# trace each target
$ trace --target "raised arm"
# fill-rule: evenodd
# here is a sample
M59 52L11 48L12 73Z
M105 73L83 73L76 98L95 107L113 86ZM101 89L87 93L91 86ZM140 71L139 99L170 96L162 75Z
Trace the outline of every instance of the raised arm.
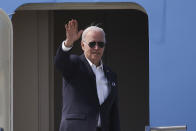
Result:
M66 33L66 39L62 44L64 45L60 45L57 51L55 59L55 64L57 69L66 77L71 75L71 73L73 73L74 64L77 62L77 56L75 55L70 55L69 51L71 47L73 47L74 42L79 39L83 31L82 30L78 31L78 22L75 20L71 20L65 25ZM65 50L62 48L63 46L69 50Z

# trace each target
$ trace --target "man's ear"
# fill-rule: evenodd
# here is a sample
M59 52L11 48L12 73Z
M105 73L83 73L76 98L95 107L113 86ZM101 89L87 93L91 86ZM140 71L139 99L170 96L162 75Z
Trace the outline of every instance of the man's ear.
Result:
M81 47L84 52L84 44L81 40Z

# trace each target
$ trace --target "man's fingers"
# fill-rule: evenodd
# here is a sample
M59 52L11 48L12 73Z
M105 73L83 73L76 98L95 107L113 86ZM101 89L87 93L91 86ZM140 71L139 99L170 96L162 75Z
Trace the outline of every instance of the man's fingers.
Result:
M78 24L77 20L74 20L76 30L77 28L78 30Z
M77 33L78 28L77 30L76 20L73 20L72 23L72 27L73 31L76 31Z
M83 31L83 30L78 31L78 24L77 20L73 19L69 21L65 26L66 31L66 35L67 39L69 39L74 42L75 41L79 39Z
M76 31L75 27L75 23L73 19L69 21L69 27L70 31Z
M68 32L69 28L69 23L67 23L66 25L66 29Z
M72 20L72 24L74 28L75 26L75 20Z
M80 30L77 35L78 40L83 32L83 30Z
M73 28L73 18L70 22L70 28Z
M65 26L66 31L67 30L68 30L69 27L67 23Z

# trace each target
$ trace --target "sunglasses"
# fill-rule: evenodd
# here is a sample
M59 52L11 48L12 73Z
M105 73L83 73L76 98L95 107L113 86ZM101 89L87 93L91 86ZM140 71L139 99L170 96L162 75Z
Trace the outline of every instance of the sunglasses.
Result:
M90 48L94 48L96 44L97 44L99 48L103 48L105 45L105 43L103 42L98 42L92 41L94 42L89 42L88 44Z

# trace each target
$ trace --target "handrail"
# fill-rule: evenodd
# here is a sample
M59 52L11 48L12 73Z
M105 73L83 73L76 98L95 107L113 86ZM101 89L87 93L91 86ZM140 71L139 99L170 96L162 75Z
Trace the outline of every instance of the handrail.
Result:
M168 131L166 130L173 131L179 131L177 130L182 131L186 131L187 130L187 126L185 125L181 126L170 126L156 127L150 127L150 131Z

